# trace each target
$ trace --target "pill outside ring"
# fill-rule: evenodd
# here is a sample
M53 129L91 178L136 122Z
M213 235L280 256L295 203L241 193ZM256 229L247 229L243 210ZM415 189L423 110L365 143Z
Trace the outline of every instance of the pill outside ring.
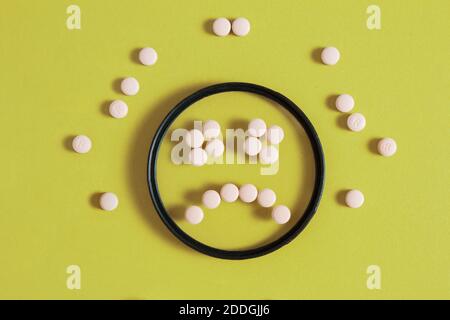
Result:
M100 198L100 206L103 210L107 211L111 211L115 210L118 206L119 205L119 201L117 195L111 192L106 192L108 193L103 193Z
M393 156L397 151L397 145L395 140L391 138L382 138L378 143L377 149L380 154L381 155L387 157Z
M136 95L139 91L140 87L139 83L136 79L132 77L128 77L128 78L123 79L121 83L121 90L124 94L128 96L132 96Z
M126 103L121 100L115 100L110 104L109 108L109 112L111 116L117 119L125 118L127 116L128 112L128 107Z
M366 120L364 116L360 113L355 113L351 115L350 115L347 120L347 125L350 130L355 132L359 132L363 130L365 128L366 124Z
M212 28L215 35L222 37L229 35L229 34L231 30L231 23L228 19L221 17L223 18L218 18L214 20Z
M345 201L348 207L353 208L358 208L362 206L365 200L365 198L362 192L358 190L354 189L355 190L348 191L345 198Z
M91 150L92 146L92 142L90 138L84 135L78 135L73 139L72 144L73 150L78 153L83 154L87 153Z
M322 50L321 57L323 63L327 65L336 65L340 59L340 53L338 49L334 47L327 47Z
M158 55L155 49L146 47L140 50L139 55L139 61L144 65L149 66L153 65L157 62L158 58Z
M347 112L351 111L354 107L355 103L354 99L351 95L347 94L342 94L337 97L335 105L336 105L337 110L338 110L341 112Z
M248 35L248 32L249 34L251 28L249 20L243 17L241 17L236 19L235 19L232 24L232 30L234 34L241 37L244 36Z

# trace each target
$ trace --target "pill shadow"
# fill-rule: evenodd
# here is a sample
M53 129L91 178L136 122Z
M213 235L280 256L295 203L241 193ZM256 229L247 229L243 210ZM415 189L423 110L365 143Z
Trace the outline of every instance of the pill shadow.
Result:
M106 100L108 101L103 101L100 105L100 110L101 114L107 117L110 117L109 108L109 107L112 102L112 100Z
M379 138L374 138L370 139L367 145L369 151L374 154L379 154L378 151L378 145L379 141L383 138L377 137Z
M123 80L123 78L120 78L113 80L112 84L112 88L115 93L122 94L121 87L121 83Z
M140 60L139 59L139 54L142 49L143 48L135 48L130 52L129 57L130 61L136 64L141 64Z
M349 189L345 190L341 190L336 193L335 198L335 199L338 204L342 206L346 206L346 201L345 203L346 194L351 190Z
M323 47L319 47L314 49L313 49L310 56L311 58L314 62L322 64L321 54L324 48Z
M167 210L172 219L176 221L180 221L184 219L184 215L185 213L186 207L185 207L181 205L178 205L170 207Z
M336 101L339 95L337 94L332 94L327 97L326 96L325 102L326 106L331 110L336 111Z
M209 34L214 34L213 31L213 27L214 19L208 19L202 24L203 31Z
M339 128L348 130L347 123L348 114L344 114L339 116L336 119L336 124Z
M100 200L102 193L100 192L95 192L90 196L89 201L91 206L96 209L101 209L100 204Z
M73 149L72 145L73 141L76 136L74 135L69 135L63 139L63 146L65 150L69 151L73 151Z

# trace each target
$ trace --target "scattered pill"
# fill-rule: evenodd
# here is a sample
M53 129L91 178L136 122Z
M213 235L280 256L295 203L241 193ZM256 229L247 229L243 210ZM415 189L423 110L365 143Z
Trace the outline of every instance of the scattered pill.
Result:
M272 217L274 221L278 224L283 224L287 223L290 219L291 218L291 214L290 209L283 205L279 205L279 206L274 207L272 211Z
M203 145L204 141L204 137L202 132L200 130L196 129L191 129L193 130L188 131L185 136L185 141L188 146L192 148L199 148Z
M322 62L327 65L333 65L337 64L340 59L340 53L338 49L334 47L328 47L322 50L321 56Z
M254 185L250 184L244 184L239 190L239 197L242 201L246 203L250 203L256 200L258 195L258 191L256 187Z
M238 199L239 195L239 190L237 186L233 184L229 183L227 184L225 184L221 189L220 194L223 201L230 203L234 202Z
M396 153L397 149L397 145L395 141L391 138L382 138L378 143L378 152L383 156L388 157L392 156Z
M248 19L241 17L236 19L235 19L232 24L232 30L235 35L240 36L246 36L250 31L250 23Z
M109 192L105 193L103 193L100 198L100 206L103 210L107 211L111 211L115 210L118 206L119 202L117 195L113 193Z
M365 128L366 124L366 120L364 116L362 114L358 113L353 113L355 114L350 115L347 120L347 125L350 130L356 132L362 131Z
M126 117L128 113L128 107L126 103L121 100L116 100L112 102L109 107L109 112L111 116L118 119Z
M263 136L266 132L267 127L265 121L261 119L254 119L250 121L248 128L248 134L251 136L259 138L259 137Z
M254 137L248 137L245 141L244 145L244 149L246 153L250 156L256 156L260 152L262 148L262 144L260 140L258 138Z
M269 189L263 189L263 190L259 192L257 200L260 205L265 208L267 208L272 207L275 203L277 198L275 193L273 190Z
M347 205L348 206L352 208L358 208L362 206L364 202L364 196L361 191L357 190L352 190L346 193L345 201Z
M144 48L140 50L139 55L139 59L142 64L148 66L154 65L157 61L158 57L158 55L154 48Z
M206 207L210 209L214 209L218 207L219 206L221 202L221 198L218 192L214 190L208 190L203 194L202 201L205 206Z
M270 127L269 127L267 131L267 138L270 144L276 145L280 144L283 140L284 138L284 132L282 128L278 126L274 125Z
M72 146L74 151L81 154L87 153L91 150L92 146L92 143L90 138L84 135L79 135L74 138L72 142Z
M230 33L231 29L231 22L227 19L222 17L217 19L213 22L213 26L212 26L214 34L221 37L227 36Z
M208 140L212 139L217 138L219 137L221 132L221 128L218 122L213 120L209 120L205 122L203 126L203 134L205 139Z
M259 155L260 162L263 164L273 164L277 162L279 158L279 153L278 149L274 146L270 145L266 146L263 146Z
M215 139L211 141L208 141L205 147L205 150L207 154L213 158L217 158L223 155L225 148L223 141L219 139Z
M121 89L124 94L128 96L132 96L136 95L139 91L140 85L139 87L139 83L136 78L130 77L123 79L121 83Z
M204 216L203 210L199 207L197 206L191 206L186 209L185 216L186 220L191 224L195 224L194 225L198 224L203 220Z
M189 153L189 162L194 166L198 167L202 166L206 164L208 159L208 155L207 155L206 151L201 148L193 148Z
M343 95L339 95L336 100L336 109L342 112L347 112L351 111L354 107L355 103L354 99L351 95L345 94L341 94Z

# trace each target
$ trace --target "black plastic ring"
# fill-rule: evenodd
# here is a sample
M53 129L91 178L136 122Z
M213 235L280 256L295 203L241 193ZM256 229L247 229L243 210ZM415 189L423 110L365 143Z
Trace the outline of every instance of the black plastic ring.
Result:
M235 259L233 260L254 258L265 255L274 251L289 243L299 235L301 231L305 228L316 212L323 192L325 173L325 164L323 150L318 136L313 126L307 117L297 105L281 94L265 87L249 83L231 82L227 83L218 84L203 88L184 99L173 108L162 122L157 131L150 147L148 162L148 184L151 197L157 212L165 225L177 238L190 247L202 253L213 257L225 259ZM312 196L308 205L304 213L297 223L286 233L276 240L263 246L246 250L224 250L209 246L196 240L183 231L173 220L168 213L161 199L158 186L156 173L157 169L157 160L160 146L167 131L176 118L184 111L196 102L206 97L216 94L233 91L246 92L260 95L270 99L278 103L291 113L304 129L310 141L313 150L315 162L315 181Z

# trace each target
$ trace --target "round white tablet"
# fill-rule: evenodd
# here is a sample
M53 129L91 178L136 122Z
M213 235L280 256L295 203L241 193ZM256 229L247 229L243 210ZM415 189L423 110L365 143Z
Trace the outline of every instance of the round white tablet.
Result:
M266 132L267 127L265 121L261 119L254 119L250 121L248 128L248 133L250 136L257 137L257 138L263 136Z
M203 134L200 130L196 129L191 129L193 130L188 131L185 136L185 141L188 146L192 148L198 148L202 146L204 142L204 138Z
M395 154L397 150L397 145L395 141L391 138L382 138L378 143L378 152L382 155L386 157L389 157Z
M258 191L256 187L254 185L250 184L244 184L239 190L239 197L243 202L248 203L255 201L258 195Z
M340 59L340 53L338 49L334 47L328 47L322 50L321 56L322 62L327 65L333 65L337 64Z
M157 61L158 57L158 55L154 48L144 48L140 50L139 55L139 59L142 64L148 66L154 65Z
M208 141L205 147L205 150L208 155L209 156L213 158L217 158L223 155L225 148L224 143L219 139L215 139L211 141Z
M275 193L273 190L269 189L266 188L259 192L257 200L259 204L263 207L267 208L272 207L275 203L277 198Z
M128 113L128 107L126 103L121 100L116 100L112 102L109 107L109 112L111 116L118 119L126 117Z
M103 210L107 211L111 211L115 210L118 206L119 202L117 195L113 193L109 192L105 193L103 193L100 198L100 206Z
M245 141L244 145L244 149L246 153L250 156L256 156L260 152L262 148L262 144L260 140L258 138L254 137L248 137Z
M191 224L195 224L194 225L198 224L203 220L204 216L203 210L199 207L197 206L191 206L186 209L185 216L186 220Z
M274 125L270 127L269 127L267 131L267 138L270 144L276 145L280 144L283 140L284 138L284 132L282 128L278 126Z
M217 138L219 137L221 132L221 128L218 122L214 120L209 120L205 122L203 126L203 134L205 139L208 140L212 139Z
M287 223L290 219L291 218L291 214L290 209L283 205L279 205L279 206L274 207L272 211L272 217L274 221L278 224L283 224Z
M347 112L351 111L354 107L355 103L354 99L351 95L345 94L341 94L343 95L339 95L336 100L336 109L342 112Z
M78 136L77 136L73 139L72 144L73 150L78 153L82 154L86 153L90 151L92 147L92 143L90 138L84 135L80 135Z
M230 33L231 29L231 24L229 20L225 18L222 17L217 19L213 22L213 26L212 26L214 34L221 37L227 36Z
M208 190L203 194L202 201L205 206L206 207L210 209L214 209L218 207L219 206L221 202L221 198L218 192L214 190Z
M198 167L202 166L206 164L208 159L208 155L207 155L206 151L201 148L193 148L189 153L189 162L194 166Z
M352 190L346 193L345 201L347 205L348 206L352 208L358 208L362 206L364 202L365 199L363 194L361 191L357 190Z
M241 17L236 19L235 19L232 24L232 30L235 35L240 36L246 36L250 31L250 23L248 19Z
M238 199L239 195L239 190L237 186L233 184L229 183L227 184L225 184L221 189L220 194L223 201L230 203L234 202Z
M273 164L277 162L279 158L279 153L278 149L274 146L270 145L266 146L263 146L260 153L259 154L259 159L262 165L263 164Z
M362 131L365 128L366 124L366 120L364 116L360 113L355 113L351 115L350 115L347 120L347 125L350 130L356 132Z
M139 91L140 85L139 87L139 83L136 78L130 77L123 79L121 83L121 89L124 94L128 96L132 96L136 95Z

